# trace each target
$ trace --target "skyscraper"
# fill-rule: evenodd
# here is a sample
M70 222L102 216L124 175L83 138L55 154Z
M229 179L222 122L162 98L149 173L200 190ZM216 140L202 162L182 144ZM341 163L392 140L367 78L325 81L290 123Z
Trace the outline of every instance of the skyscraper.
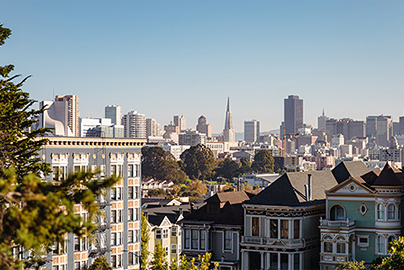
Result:
M298 98L300 96L290 95L287 97L289 98L284 100L284 123L285 133L286 135L298 133L298 129L303 128L303 100ZM280 133L283 133L282 129Z
M389 145L390 135L391 137L390 131L392 123L392 117L390 116L378 115L380 116L368 116L366 119L366 136L370 138L375 138L376 140L377 145L382 146L388 147Z
M146 138L146 119L144 114L140 114L135 111L131 111L122 117L124 128L124 133L126 138Z
M249 121L244 121L244 141L247 142L256 142L260 132L260 122L257 120L253 120Z
M233 128L232 121L229 98L228 97L226 115L225 120L225 124L223 132L223 138L224 142L235 142L235 132Z
M122 114L121 111L121 106L117 105L107 105L105 108L105 118L107 118L111 119L112 124L117 125L121 125Z
M174 125L179 127L179 131L181 132L186 130L186 119L183 115L179 116L180 115L177 115L173 117L174 123Z
M205 116L201 115L198 119L198 123L196 129L198 132L206 134L207 137L211 137L212 136L211 131L211 125L209 124L207 124L207 118Z
M322 114L322 115L318 117L318 130L321 131L325 131L326 129L326 121L329 119L325 114L324 108Z

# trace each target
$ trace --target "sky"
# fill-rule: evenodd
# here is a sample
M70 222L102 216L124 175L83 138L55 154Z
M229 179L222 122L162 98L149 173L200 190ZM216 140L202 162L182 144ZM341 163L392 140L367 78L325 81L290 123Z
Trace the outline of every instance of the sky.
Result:
M173 115L185 115L188 128L195 128L199 115L205 115L215 134L223 131L227 98L230 97L233 124L236 132L242 132L244 120L258 119L261 124L261 131L277 130L283 118L284 99L289 95L297 95L304 100L304 121L317 127L317 117L324 111L328 117L364 120L367 115L391 114L395 122L404 112L404 1L339 0L297 1L220 0L186 1L166 0L128 1L77 0L39 1L0 0L0 24L12 30L12 36L0 49L0 65L15 64L15 74L33 75L22 87L35 100L53 100L54 94L78 94L81 117L103 117L105 105L121 105L123 113L137 111L157 120L162 127L172 121Z

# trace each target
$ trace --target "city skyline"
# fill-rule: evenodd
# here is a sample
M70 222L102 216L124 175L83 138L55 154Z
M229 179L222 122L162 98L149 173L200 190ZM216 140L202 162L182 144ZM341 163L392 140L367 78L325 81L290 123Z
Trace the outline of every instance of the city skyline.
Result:
M195 128L199 117L204 115L212 126L212 133L221 133L225 120L225 104L227 97L231 98L233 125L236 132L242 132L244 120L255 119L260 120L262 132L278 128L283 118L283 100L289 95L297 95L304 100L304 122L317 126L317 118L324 108L327 116L340 119L346 117L364 121L368 115L391 115L396 122L402 114L404 55L401 45L404 41L403 18L404 3L399 1L380 2L336 1L318 2L278 1L248 3L241 1L229 2L145 1L109 3L101 1L95 5L91 1L69 2L36 1L30 2L2 2L1 23L12 30L12 36L1 49L2 64L15 64L15 74L33 75L22 88L35 100L53 100L55 95L77 95L79 99L80 117L102 117L105 105L121 105L123 114L136 111L154 119L163 126L171 121L173 115L185 115L188 128Z

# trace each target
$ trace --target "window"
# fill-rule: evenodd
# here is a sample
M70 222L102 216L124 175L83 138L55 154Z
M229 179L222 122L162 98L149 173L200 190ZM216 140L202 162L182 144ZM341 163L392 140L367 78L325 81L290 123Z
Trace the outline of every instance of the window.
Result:
M120 176L122 176L123 172L123 166L121 165L117 165L117 174Z
M118 215L117 222L122 222L122 210L118 210Z
M294 233L293 238L296 239L300 239L300 220L294 220Z
M380 235L377 238L377 250L379 254L385 254L385 240L384 236Z
M271 269L278 269L278 253L270 253L270 265Z
M279 269L283 270L287 270L289 269L288 266L288 256L289 258L288 254L281 254L281 268Z
M294 254L294 268L292 269L300 269L300 254L296 253L298 254Z
M271 219L270 222L270 238L278 238L278 220L274 219Z
M87 248L87 243L89 242L86 241L86 237L83 237L82 241L81 239L82 247L81 251L83 251L87 250L88 246Z
M190 238L191 234L190 230L185 230L185 239L184 246L185 244L185 249L189 249L190 247Z
M369 246L369 235L358 235L357 237L358 241L357 245L361 247L365 247Z
M230 231L226 230L225 233L224 245L224 249L225 251L229 251L232 250L232 231Z
M117 263L117 267L121 267L122 265L122 255L118 255Z
M128 199L133 199L134 197L134 191L133 186L129 186L128 189Z
M384 208L383 204L378 204L377 207L377 219L380 220L384 220Z
M111 233L111 245L113 246L117 245L117 234L115 233Z
M134 173L133 175L134 165L133 164L129 164L128 167L128 177L133 177Z
M118 232L117 237L117 245L121 245L122 243L122 232Z
M252 217L252 236L259 236L259 218L257 217Z
M122 200L123 194L123 188L122 187L118 187L117 190L117 200Z
M171 253L173 254L177 253L176 250L176 244L172 244L171 247Z
M340 205L334 205L333 207L332 205L330 212L331 216L331 220L345 220L345 212L344 208Z
M133 252L128 252L128 265L133 265L134 263L134 256Z
M192 230L192 249L198 249L198 243L199 242L198 239L199 241L198 237L199 239L198 235L198 233L199 235L198 230Z
M135 220L138 221L140 220L140 208L135 208Z
M141 193L140 186L136 186L135 189L135 199L140 199Z
M340 254L345 254L345 248L346 244L341 242L337 242L337 247L336 245L337 249L337 253Z
M174 227L174 225L171 229L171 235L172 237L176 237L177 235L177 227Z
M116 215L116 213L117 215L116 210L111 210L111 223L116 223L117 220Z
M136 229L138 230L135 230L135 240L136 244L138 242L140 242L140 229Z
M111 266L114 268L118 267L117 266L117 260L116 255L111 255Z
M74 251L80 251L80 239L78 237L74 237Z
M52 166L52 172L53 170L52 176L54 181L58 181L63 180L66 178L66 173L67 171L65 167L54 166L53 168Z
M168 238L168 234L169 230L167 229L163 229L163 237L164 239Z
M161 239L161 231L162 230L158 229L156 231L156 239Z
M281 222L281 239L288 239L289 237L288 238L289 221L287 220L283 220L279 221Z
M387 251L388 253L393 242L396 238L395 236L389 236L388 239L388 244Z
M117 191L116 188L111 188L110 193L111 191L111 200L116 200L116 195Z
M74 265L74 270L80 270L80 262L75 262Z
M331 242L326 241L328 242L324 242L324 252L327 253L332 253L333 251L333 243Z
M133 243L134 241L134 231L132 230L128 230L128 243Z
M387 219L390 220L394 220L396 219L396 215L395 211L396 209L395 205L391 204L389 204L387 208Z
M86 261L82 261L81 264L81 269L87 269L87 265Z
M204 230L203 230L201 230L200 233L200 248L201 250L205 250L206 233Z
M168 255L168 253L169 247L168 246L164 247L164 248L166 256Z
M132 208L128 209L128 221L133 221L134 210L135 209Z
M116 175L117 171L115 170L117 170L117 166L115 165L111 165L110 169L111 173L110 172L111 176L113 175Z

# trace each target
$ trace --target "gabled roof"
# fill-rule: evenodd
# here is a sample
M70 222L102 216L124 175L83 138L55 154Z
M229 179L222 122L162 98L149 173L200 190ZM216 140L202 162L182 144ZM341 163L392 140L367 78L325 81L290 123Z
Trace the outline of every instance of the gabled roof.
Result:
M363 190L369 193L375 193L374 189L370 188L364 179L360 177L350 177L350 178L335 186L330 189L325 191L327 193L335 193L341 189L342 189L347 186L351 183L353 182Z
M166 216L170 221L172 224L176 223L184 216L186 216L190 214L190 205L188 204L184 204L180 205L163 207L151 208L144 209L142 210L147 216L149 223L156 226L159 226Z
M237 191L235 192L223 192L217 193L211 197L205 200L207 202L218 202L222 203L224 202L228 202L231 204L235 204L240 203L246 200L250 199L246 192L242 191Z
M401 186L403 185L399 178L398 178L396 174L389 164L387 161L382 171L379 176L375 181L372 186Z
M354 177L361 176L369 172L371 170L370 169L366 167L364 163L361 161L344 161L337 165L332 171L333 174L335 178L338 183L341 183L350 177Z
M294 206L298 206L303 204L307 204L306 200L305 187L308 183L309 174L311 175L312 201L325 199L325 195L324 191L336 185L337 183L331 171L310 171L308 172L289 172L285 173L273 183L262 191L252 199L246 202L248 204L275 205Z

